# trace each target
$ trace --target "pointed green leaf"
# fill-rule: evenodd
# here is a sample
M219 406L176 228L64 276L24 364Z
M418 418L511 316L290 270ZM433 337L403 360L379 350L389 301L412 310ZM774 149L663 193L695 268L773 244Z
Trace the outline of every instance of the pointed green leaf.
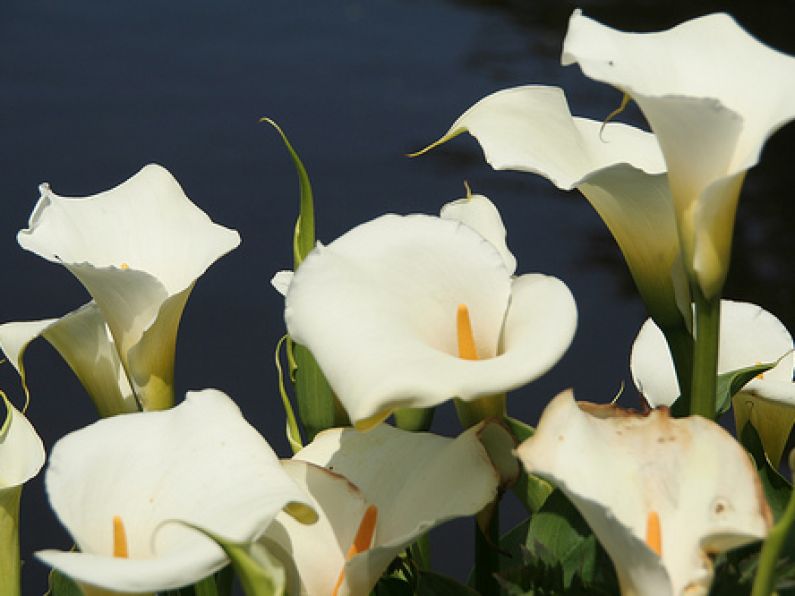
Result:
M731 398L737 393L749 382L755 377L775 367L779 361L774 362L764 363L739 369L718 375L717 379L716 396L717 414L719 415L728 411L731 405Z
M416 596L477 596L478 592L446 576L428 571L422 571L419 573L416 591Z
M275 351L274 357L278 380L278 387L286 417L285 428L286 437L294 454L298 452L303 446L300 433L290 399L285 386L283 369L281 364L280 355L280 348L289 337L285 334L277 344Z
M757 431L749 421L744 427L739 441L752 456L761 480L764 491L775 520L779 519L785 510L790 499L792 488L785 478L775 470L765 455L761 440Z
M49 586L48 591L46 596L83 596L83 592L75 582L66 576L53 569L50 573L48 578Z

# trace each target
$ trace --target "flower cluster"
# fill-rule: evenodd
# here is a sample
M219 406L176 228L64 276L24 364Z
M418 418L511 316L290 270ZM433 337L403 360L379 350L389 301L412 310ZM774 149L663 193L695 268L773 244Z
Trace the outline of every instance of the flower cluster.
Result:
M764 47L724 15L709 15L661 33L627 35L574 12L563 47L563 64L578 63L585 75L619 88L645 115L652 131L571 116L562 89L528 86L500 91L474 104L431 149L467 130L479 141L491 166L540 174L563 190L578 189L601 216L618 244L649 313L628 360L645 412L575 401L571 389L550 400L535 428L508 415L507 394L548 372L573 342L578 316L573 295L562 280L544 273L519 273L499 210L487 197L472 194L444 205L439 214L385 215L359 225L326 245L315 242L312 192L301 159L278 128L300 174L301 206L294 241L295 271L280 271L271 282L284 296L285 344L292 390L279 383L293 457L280 460L230 397L215 388L191 392L175 404L174 367L177 327L196 279L241 241L236 231L218 225L190 201L169 171L151 164L114 189L86 198L60 198L45 183L19 245L68 269L88 291L91 300L61 318L0 324L0 348L19 374L27 402L25 350L36 337L44 337L70 365L95 405L101 419L60 439L50 450L45 484L51 507L74 541L73 550L40 550L35 556L53 569L53 596L68 594L67 584L87 594L143 594L194 586L197 594L229 591L229 564L247 595L365 596L374 593L616 593L638 595L708 594L725 561L754 569L753 594L771 594L778 574L795 574L791 560L779 556L795 518L793 488L777 471L795 420L793 337L776 317L754 304L720 299L728 268L736 206L745 172L757 162L766 137L795 117L795 59ZM0 595L20 596L18 524L21 486L43 467L46 452L28 419L4 395L0 436ZM471 588L430 571L428 532L449 519L475 517L475 565ZM529 512L528 520L501 536L498 511L505 491L512 489ZM434 409L454 402L462 428L455 438L430 433ZM733 408L739 442L714 420Z

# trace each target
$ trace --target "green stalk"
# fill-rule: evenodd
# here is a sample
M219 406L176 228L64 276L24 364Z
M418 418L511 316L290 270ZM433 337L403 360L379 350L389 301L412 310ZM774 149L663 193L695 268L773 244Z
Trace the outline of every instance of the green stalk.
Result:
M691 395L693 372L694 344L692 334L683 326L662 329L673 359L681 394L678 401L681 400L680 411L686 414L691 412Z
M430 428L433 419L435 408L402 408L394 411L394 417L396 426L401 429L415 432L426 431Z
M779 555L785 543L789 533L795 523L795 491L792 491L786 510L770 531L764 543L760 554L758 567L752 589L751 596L768 596L774 592L775 570Z
M21 592L19 542L18 534L20 501L22 486L15 486L5 489L0 489L0 596L19 596Z
M506 394L501 394L479 398L472 401L467 401L455 399L455 406L459 420L464 429L469 428L488 418L494 418L503 419L506 414Z
M475 562L474 575L475 591L484 596L499 595L499 587L494 575L500 571L500 554L498 550L499 540L499 496L481 512L478 517L485 516L487 527L485 535L477 519L475 525Z
M716 413L716 392L720 315L720 295L706 300L702 295L700 289L696 287L693 293L695 301L695 343L693 355L693 371L690 413L714 420Z

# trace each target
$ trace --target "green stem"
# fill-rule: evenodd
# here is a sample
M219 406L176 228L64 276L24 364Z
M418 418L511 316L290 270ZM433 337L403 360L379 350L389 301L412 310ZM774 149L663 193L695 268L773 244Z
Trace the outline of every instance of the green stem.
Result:
M17 596L21 595L20 572L19 539L18 533L21 486L16 486L5 489L0 489L0 596Z
M787 537L795 522L795 491L792 491L788 505L782 516L770 531L763 545L760 555L758 567L753 586L751 596L768 596L774 592L775 570L779 555L786 541Z
M401 429L415 432L426 431L430 428L433 419L435 408L403 408L394 411L394 417L396 426Z
M499 495L495 501L488 505L479 515L485 518L487 526L485 535L481 528L481 524L477 519L475 525L475 560L474 579L476 592L484 596L499 595L499 587L494 575L500 571L500 555L498 550L499 540Z
M699 415L709 419L714 419L716 414L716 388L720 317L720 297L705 299L697 287L693 293L695 301L695 343L693 355L693 371L690 414Z
M506 394L500 394L492 396L488 396L469 401L455 399L455 406L459 420L464 429L469 428L488 418L496 418L501 419L505 417L506 413Z
M689 331L683 326L667 328L662 328L674 362L680 393L679 411L689 414L691 410L691 400L690 393L692 388L694 345L693 338Z

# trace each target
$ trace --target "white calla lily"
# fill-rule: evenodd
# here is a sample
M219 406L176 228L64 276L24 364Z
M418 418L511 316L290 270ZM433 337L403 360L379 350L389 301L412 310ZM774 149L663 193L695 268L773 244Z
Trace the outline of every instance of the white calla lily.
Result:
M778 361L776 366L750 381L733 399L737 430L740 432L749 419L759 433L768 457L776 466L780 460L789 435L795 422L795 397L793 339L784 325L773 315L755 304L725 300L721 300L720 339L718 353L718 373L722 374L759 364ZM652 407L672 405L680 393L668 347L660 330L651 320L646 320L633 344L630 365L635 385Z
M308 522L316 517L307 496L284 472L267 442L245 421L233 400L215 389L188 393L185 401L167 411L127 414L104 419L64 437L53 448L46 476L46 488L52 507L73 538L80 552L48 550L36 552L38 558L81 584L124 593L141 593L175 588L191 584L220 569L228 560L220 547L202 533L186 526L185 522L235 542L249 542L257 538L284 507Z
M478 140L490 165L497 170L518 170L542 175L562 190L578 189L598 213L614 236L652 316L663 325L680 326L683 312L688 320L690 315L687 283L681 262L674 210L665 172L665 162L654 135L626 125L611 122L604 126L600 122L572 116L562 90L556 87L522 86L497 92L480 100L455 121L446 134L432 146L442 143L466 131Z
M674 419L664 410L653 410L647 417L614 407L575 402L570 390L550 401L539 422L535 434L516 450L527 471L554 482L579 510L609 554L615 566L623 595L675 596L708 593L713 571L709 555L765 537L772 521L756 471L743 448L719 425L698 416Z
M139 411L139 407L119 357L115 344L105 321L96 303L92 302L58 319L5 323L0 326L0 348L18 372L27 394L26 375L23 358L28 345L38 337L43 337L57 350L76 375L88 393L102 417Z
M2 392L0 394L0 455L0 595L14 596L20 594L19 511L22 485L38 473L45 461L45 453L42 441L31 424L24 415L15 408Z
M386 215L357 227L326 246L314 249L295 273L286 297L285 319L290 337L311 351L354 424L363 429L377 424L397 408L434 406L453 397L468 401L508 391L535 379L553 366L569 346L576 326L576 306L569 290L560 280L536 273L513 278L496 248L474 230L458 222L422 215ZM463 337L467 335L471 349L461 358Z
M279 515L266 533L263 541L286 562L293 582L291 593L312 596L366 596L395 557L421 535L439 524L456 517L474 515L495 498L500 478L478 437L480 427L473 427L455 439L400 430L387 425L380 425L366 433L350 429L333 429L319 433L313 442L284 464L285 469L311 496L321 519L313 526L302 526L284 514Z
M92 296L109 327L120 358L135 393L145 409L162 409L173 404L173 370L177 328L184 306L196 280L216 260L240 244L237 232L216 224L187 198L176 180L162 167L150 164L120 186L99 194L79 199L59 197L46 185L41 186L41 197L31 216L28 229L19 231L18 240L22 247L51 261L61 263L75 275Z
M795 58L771 49L751 36L726 14L714 14L691 20L666 31L642 34L617 31L587 18L578 10L572 15L563 48L562 61L564 65L577 63L587 77L613 85L634 99L648 120L664 154L686 266L708 300L720 293L728 268L736 206L745 172L757 163L764 143L778 128L795 118Z

